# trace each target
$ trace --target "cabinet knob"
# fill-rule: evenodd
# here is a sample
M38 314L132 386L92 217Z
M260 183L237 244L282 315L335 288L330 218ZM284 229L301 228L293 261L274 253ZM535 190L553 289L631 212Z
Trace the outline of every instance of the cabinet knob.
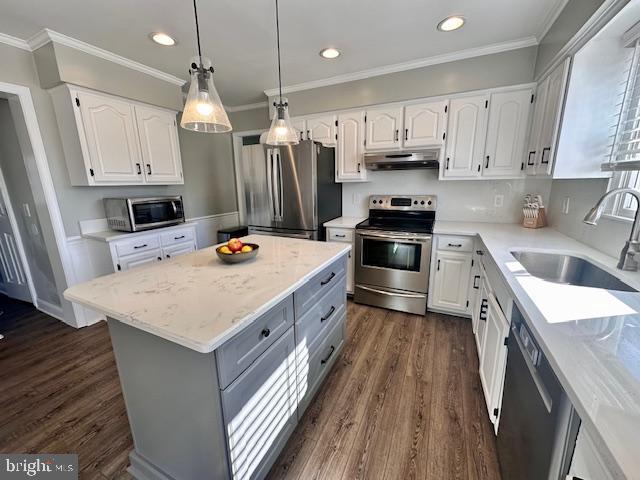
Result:
M261 335L265 338L266 338L271 334L270 329L266 328L262 330Z

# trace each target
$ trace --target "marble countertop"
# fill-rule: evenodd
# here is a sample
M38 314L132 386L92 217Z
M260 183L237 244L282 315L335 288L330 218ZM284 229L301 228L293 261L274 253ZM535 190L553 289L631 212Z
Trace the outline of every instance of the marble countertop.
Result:
M323 226L327 228L355 228L356 225L366 219L366 217L353 217L343 216L324 223Z
M95 240L106 242L128 239L151 234L157 234L174 229L185 227L193 227L197 225L195 222L185 222L179 224L155 229L139 231L140 232L128 232L109 230L94 232L87 232L82 234L83 237Z
M260 245L260 252L254 260L238 264L225 264L217 257L214 246L165 261L118 273L110 274L70 288L64 292L65 299L93 309L122 322L202 353L211 352L251 323L263 313L290 294L329 264L350 250L349 244L303 240L273 236L250 235L243 240Z
M588 287L554 284L529 275L510 252L521 249L570 254L587 259L640 291L640 272L624 272L616 269L616 259L585 245L550 228L530 230L514 224L475 223L436 221L434 234L478 235L496 263L522 314L577 411L615 478L640 479L640 343L640 293L602 290Z

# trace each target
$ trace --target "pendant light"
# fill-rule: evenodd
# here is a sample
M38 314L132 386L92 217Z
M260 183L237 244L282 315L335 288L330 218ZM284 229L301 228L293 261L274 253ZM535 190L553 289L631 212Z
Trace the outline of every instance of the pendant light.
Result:
M196 1L193 0L194 8L198 53L197 61L193 62L189 71L190 75L190 85L181 120L181 127L193 131L209 133L224 133L232 130L231 124L213 82L213 75L214 71L210 61L202 56L201 49Z
M282 93L281 67L280 48L279 19L278 0L275 0L276 12L276 23L277 43L278 65L279 97L279 101L274 103L275 109L275 113L266 139L266 143L274 146L299 144L298 132L293 126L291 122L288 110L288 102L283 102Z

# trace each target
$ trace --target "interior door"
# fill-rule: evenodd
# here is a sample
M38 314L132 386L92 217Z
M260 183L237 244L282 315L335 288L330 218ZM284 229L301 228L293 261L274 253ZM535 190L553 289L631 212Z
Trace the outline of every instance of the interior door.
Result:
M291 146L282 146L274 149L274 168L273 177L276 219L276 227L283 229L313 231L318 228L316 214L316 193L317 183L315 178L317 158L316 151L319 147L310 141L304 141L297 145Z
M311 118L307 119L307 131L309 134L309 139L321 143L326 146L336 146L336 115L326 115L326 116Z
M402 131L403 109L401 106L396 108L388 108L368 109L366 115L366 139L365 148L368 150L374 150L395 149L400 147L400 132Z
M449 178L472 178L480 175L485 144L488 102L488 96L464 97L451 100L448 120L449 124L447 131L448 135L446 141L446 155L443 176Z
M9 297L29 302L33 302L28 284L24 266L18 249L19 247L15 237L12 222L3 194L0 197L0 289Z
M364 111L355 111L338 114L337 164L336 181L362 181L366 179L366 170L363 165L364 129Z
M528 127L532 93L531 89L497 93L491 95L485 151L485 162L483 168L483 176L502 177L517 177L523 175L524 165L524 153L526 136Z
M144 182L138 133L136 129L134 109L133 105L110 97L84 92L77 92L77 98L80 103L80 108L87 149L92 167L94 183L107 183L111 182L135 184Z
M422 147L440 145L444 144L444 138L449 100L432 102L410 105L405 106L404 119L404 147Z
M135 106L136 121L141 143L141 150L144 167L144 174L147 183L168 184L183 183L183 177L175 114L169 111L140 106Z

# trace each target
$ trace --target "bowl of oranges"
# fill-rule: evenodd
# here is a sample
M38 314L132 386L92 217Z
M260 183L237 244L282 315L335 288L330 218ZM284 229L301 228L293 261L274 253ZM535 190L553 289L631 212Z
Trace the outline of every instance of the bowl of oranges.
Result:
M240 263L256 257L258 253L259 247L257 244L249 243L244 243L240 240L236 238L232 238L227 243L216 248L216 252L218 256L223 262L232 264L235 263Z

